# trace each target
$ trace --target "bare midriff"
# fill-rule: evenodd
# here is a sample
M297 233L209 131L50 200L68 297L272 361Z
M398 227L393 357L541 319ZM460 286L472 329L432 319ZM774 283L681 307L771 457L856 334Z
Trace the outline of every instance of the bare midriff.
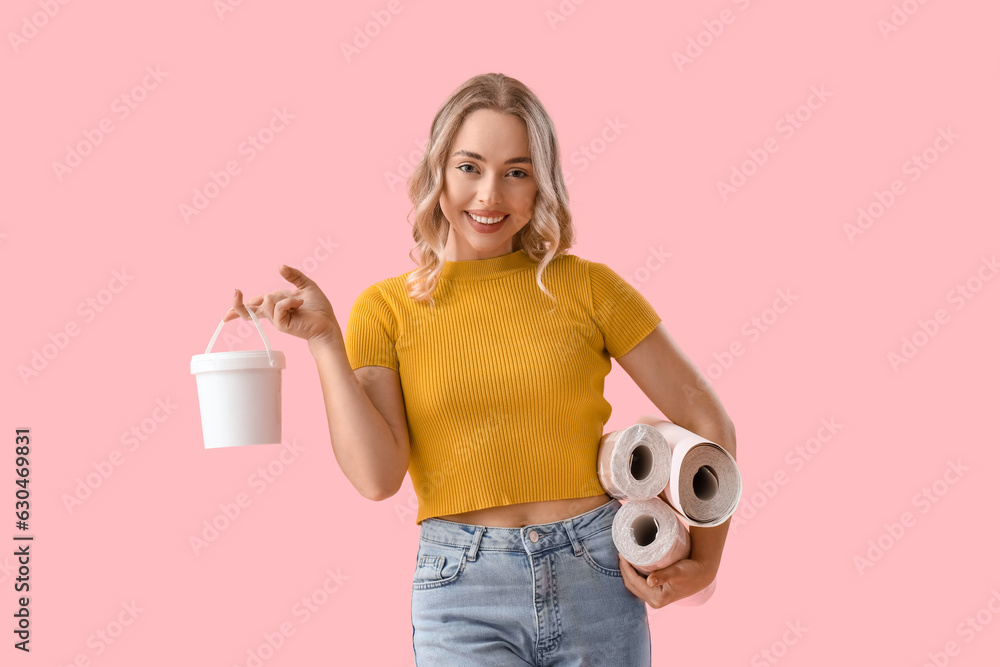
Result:
M588 512L609 502L611 498L607 493L589 497L523 503L487 508L457 514L437 516L433 518L468 524L498 527L518 528L530 525L556 522Z

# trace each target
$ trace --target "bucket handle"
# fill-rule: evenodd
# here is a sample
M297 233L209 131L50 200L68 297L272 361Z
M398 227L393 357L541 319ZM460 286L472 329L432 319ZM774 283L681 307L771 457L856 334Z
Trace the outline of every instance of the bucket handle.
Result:
M271 366L275 366L276 362L273 356L271 347L267 338L260 324L258 319L252 310L244 304L245 307L254 323L254 324L264 343L267 353L269 361ZM209 354L225 323L225 319L223 319L218 326L207 347L205 354Z

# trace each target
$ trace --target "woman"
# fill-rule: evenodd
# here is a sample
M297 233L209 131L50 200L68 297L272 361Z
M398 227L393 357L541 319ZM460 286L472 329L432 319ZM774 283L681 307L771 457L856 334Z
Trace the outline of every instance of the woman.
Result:
M281 275L295 286L246 301L238 289L226 318L248 317L247 306L281 331L306 339L319 369L335 456L346 476L364 497L379 501L397 494L408 471L419 501L417 523L421 528L412 592L413 643L417 665L560 665L562 660L584 660L593 665L650 665L651 646L645 603L658 608L704 589L716 576L728 526L691 529L692 557L643 578L616 551L610 529L620 502L603 492L596 469L598 446L612 409L603 396L604 381L614 356L656 406L673 421L736 453L733 425L704 377L674 344L649 302L609 267L567 253L574 237L554 126L536 96L520 82L500 73L472 77L453 93L434 118L425 155L409 180L418 269L371 284L355 301L344 336L327 298L313 281L292 267L280 266Z

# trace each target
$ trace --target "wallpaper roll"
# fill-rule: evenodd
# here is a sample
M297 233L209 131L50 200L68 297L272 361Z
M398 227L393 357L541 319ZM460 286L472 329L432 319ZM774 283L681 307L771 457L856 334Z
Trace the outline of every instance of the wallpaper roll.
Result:
M735 459L721 446L675 424L650 415L645 415L636 421L655 427L663 436L672 451L672 462L669 483L658 496L666 502L691 526L712 527L725 522L735 511L742 492L742 479Z
M627 501L615 514L612 529L613 540L619 552L639 573L646 575L689 557L691 548L689 532L679 519L673 509L658 497L648 499ZM678 605L693 606L702 604L711 597L715 589L715 580L709 586L696 594L673 603Z
M655 497L668 485L672 458L670 448L661 433L655 427L642 423L638 423L624 429L609 433L602 438L598 458L598 473L601 484L609 496L621 500L626 499L631 500L650 499Z

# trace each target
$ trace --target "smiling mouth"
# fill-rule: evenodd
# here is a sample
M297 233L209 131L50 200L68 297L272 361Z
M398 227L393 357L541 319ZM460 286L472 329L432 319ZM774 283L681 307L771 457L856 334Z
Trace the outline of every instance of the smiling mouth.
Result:
M477 224L485 226L492 226L502 224L508 219L510 214L506 214L502 217L498 219L497 217L488 217L478 216L472 217L474 216L467 211L463 211L469 219Z

